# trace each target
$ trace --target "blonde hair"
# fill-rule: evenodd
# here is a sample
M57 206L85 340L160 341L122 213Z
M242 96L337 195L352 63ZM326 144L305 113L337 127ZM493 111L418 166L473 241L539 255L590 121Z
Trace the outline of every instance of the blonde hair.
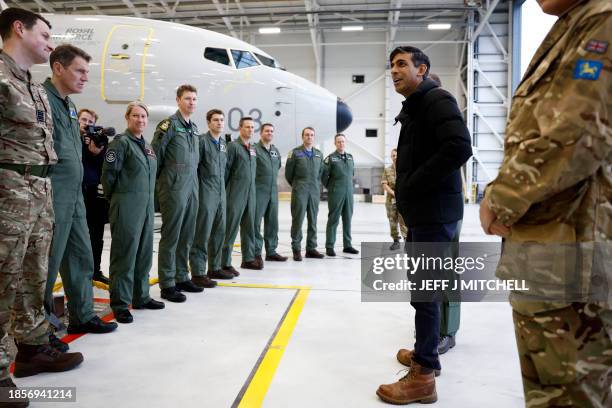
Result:
M127 119L129 116L134 107L139 107L143 109L146 113L148 118L149 114L148 108L143 102L139 101L133 101L128 104L126 109L125 118Z

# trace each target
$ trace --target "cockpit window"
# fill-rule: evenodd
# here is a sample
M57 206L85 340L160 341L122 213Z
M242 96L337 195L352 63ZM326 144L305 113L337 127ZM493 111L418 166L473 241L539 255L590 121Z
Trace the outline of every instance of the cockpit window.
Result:
M232 48L231 53L235 64L238 69L250 67L259 65L259 63L251 53L247 51L233 50Z
M220 63L224 65L231 65L228 53L226 49L218 48L206 47L204 53L204 57L209 60Z
M256 56L262 64L269 67L276 68L278 67L275 60L271 58L267 57L257 53L255 53Z

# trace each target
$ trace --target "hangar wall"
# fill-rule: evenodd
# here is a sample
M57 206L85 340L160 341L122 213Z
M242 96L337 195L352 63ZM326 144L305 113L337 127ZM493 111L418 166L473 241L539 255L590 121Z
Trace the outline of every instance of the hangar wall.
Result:
M400 125L393 126L394 118L399 112L403 98L394 91L387 65L388 53L386 43L386 32L338 32L325 32L322 38L322 62L321 85L340 97L352 108L353 122L345 132L348 140L347 150L351 152L356 160L356 183L376 194L381 194L380 177L384 165L390 163L389 150L396 146ZM444 86L459 99L459 43L427 44L422 42L452 37L457 38L462 35L448 31L429 31L423 29L397 32L396 44L410 44L414 42L430 56L432 63L432 70L440 76ZM310 34L283 34L279 35L254 35L251 42L276 58L287 70L316 83L316 66ZM334 150L332 141L321 146L325 155ZM364 75L364 84L353 83L353 75ZM378 137L366 137L366 129L375 129Z

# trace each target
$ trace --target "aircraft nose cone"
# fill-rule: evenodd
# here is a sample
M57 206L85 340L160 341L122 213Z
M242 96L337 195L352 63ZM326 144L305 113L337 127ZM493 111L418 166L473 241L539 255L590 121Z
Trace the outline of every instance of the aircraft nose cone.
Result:
M337 105L337 133L340 133L347 129L352 122L353 119L351 110L349 106L338 98Z

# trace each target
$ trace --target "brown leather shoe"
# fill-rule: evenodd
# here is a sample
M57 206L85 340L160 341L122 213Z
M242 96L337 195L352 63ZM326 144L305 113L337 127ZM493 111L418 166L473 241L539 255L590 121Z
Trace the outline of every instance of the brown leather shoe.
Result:
M251 260L253 261L243 261L241 264L241 268L246 269L256 270L260 270L263 269L263 266L259 264L256 260Z
M315 249L310 249L312 250L307 250L305 256L307 258L314 258L319 259L324 258L324 255L319 252Z
M257 264L261 266L261 268L262 270L264 266L264 262L261 255L256 255L255 258L255 262L257 262Z
M67 371L77 367L83 360L83 356L80 352L66 353L59 352L48 344L38 345L18 344L18 350L15 359L14 373L12 374L17 378L30 376L44 372L58 372Z
M208 271L207 275L211 279L220 279L229 280L234 278L235 276L231 270L235 269L234 268L230 266L231 267L224 267L223 269L217 270Z
M217 286L217 282L211 279L206 275L198 276L200 275L196 276L191 277L192 284L193 283L198 286L205 288L213 288Z
M296 261L302 261L303 257L302 259L301 251L297 250L299 251L293 251L293 260Z
M412 402L429 403L437 402L437 396L435 386L435 379L433 370L425 368L412 360L408 374L393 384L381 385L378 389L376 393L383 401L394 404L401 405L407 404Z
M413 350L401 349L397 352L397 356L396 356L398 361L405 366L410 367L411 365L412 360ZM441 372L441 370L435 369L434 372L436 377L440 376Z
M267 255L265 259L267 261L284 262L288 260L288 257L283 256L277 253L275 253L271 255Z

